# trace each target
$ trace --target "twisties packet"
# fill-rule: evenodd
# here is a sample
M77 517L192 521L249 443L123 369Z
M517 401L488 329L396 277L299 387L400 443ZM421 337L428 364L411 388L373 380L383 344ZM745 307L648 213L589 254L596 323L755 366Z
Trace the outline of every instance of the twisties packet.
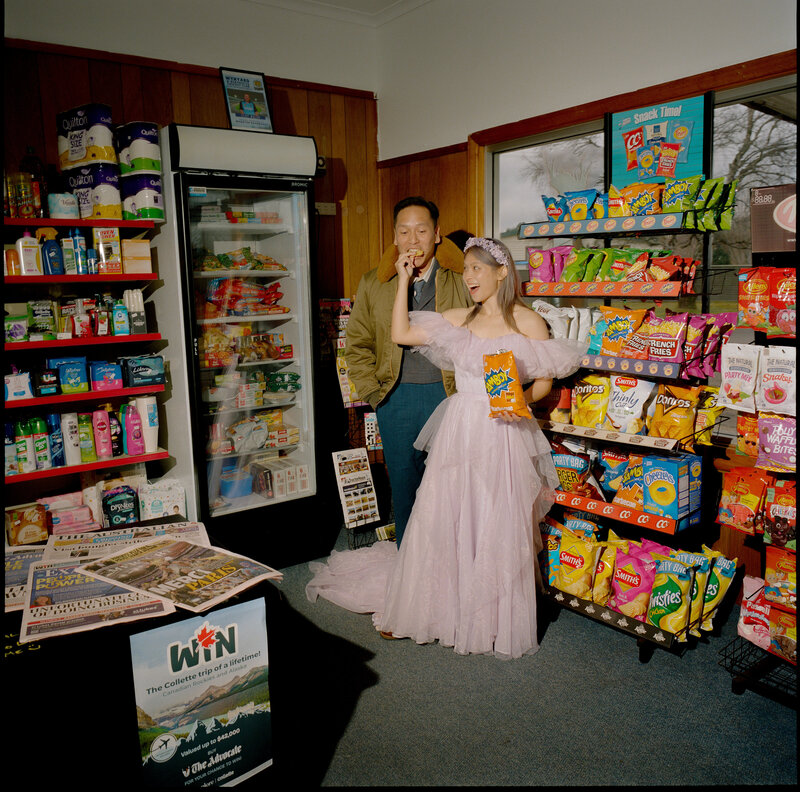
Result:
M709 558L712 563L706 588L703 607L703 618L701 626L701 631L711 631L713 627L713 618L735 575L738 558L730 559L725 558L722 553L702 545L701 548L704 554Z
M645 621L655 576L656 562L624 552L618 548L616 556L616 565L612 582L612 595L608 603L610 608L640 621Z
M689 627L689 634L696 637L701 637L700 627L702 620L702 613L705 593L711 564L711 560L705 554L677 551L672 556L677 560L694 568L694 578L692 586Z
M573 425L594 428L602 428L605 421L610 395L610 376L594 373L586 373L575 380L571 395L571 417Z
M562 533L559 552L559 565L556 586L566 593L575 595L583 599L592 599L591 595L595 571L602 547L595 540L585 538L565 528Z
M655 576L647 613L647 622L674 635L679 642L686 642L691 610L691 594L694 576L692 566L672 558L657 554Z
M674 439L683 439L685 443L690 443L694 430L697 407L702 386L684 388L667 383L659 383L654 405L654 411L648 427L648 435L652 437L660 437Z
M612 503L634 509L641 510L644 502L644 490L643 457L637 454L630 454L628 464L622 474L616 493L613 498Z
M487 392L489 396L490 417L506 411L531 420L532 414L524 398L523 390L512 351L501 350L494 354L487 354L483 355L484 369L484 378Z
M606 322L606 326L601 343L601 353L609 356L618 357L628 338L639 328L648 312L648 309L630 310L605 306L597 306Z
M610 375L611 390L604 428L628 434L642 434L645 430L645 424L644 417L647 404L655 388L655 383L626 375Z

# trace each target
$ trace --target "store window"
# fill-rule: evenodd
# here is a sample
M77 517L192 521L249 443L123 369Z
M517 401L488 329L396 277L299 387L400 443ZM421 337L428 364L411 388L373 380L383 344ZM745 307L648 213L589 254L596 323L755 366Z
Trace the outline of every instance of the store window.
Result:
M796 77L779 86L765 85L720 93L715 98L712 177L723 177L727 183L737 179L736 208L732 229L711 234L709 257L709 282L703 286L709 293L709 310L716 312L735 310L737 290L736 269L750 264L750 188L758 186L769 186L796 182L797 155L796 104ZM563 194L567 191L590 188L603 189L604 143L602 123L600 119L593 123L495 147L491 153L492 218L488 232L505 241L518 264L521 278L527 281L526 248L529 242L517 238L519 224L548 220L541 196ZM702 257L702 235L679 235L658 238L658 245L685 256ZM685 297L681 301L681 310L702 311L700 298ZM602 246L606 240L581 240L585 247ZM631 239L607 240L610 245L630 245Z

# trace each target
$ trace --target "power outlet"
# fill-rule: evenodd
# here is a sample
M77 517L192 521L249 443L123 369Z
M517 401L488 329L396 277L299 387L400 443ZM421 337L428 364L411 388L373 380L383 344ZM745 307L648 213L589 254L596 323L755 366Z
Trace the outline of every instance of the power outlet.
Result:
M318 202L314 204L317 211L320 215L329 215L336 216L336 203L326 203Z

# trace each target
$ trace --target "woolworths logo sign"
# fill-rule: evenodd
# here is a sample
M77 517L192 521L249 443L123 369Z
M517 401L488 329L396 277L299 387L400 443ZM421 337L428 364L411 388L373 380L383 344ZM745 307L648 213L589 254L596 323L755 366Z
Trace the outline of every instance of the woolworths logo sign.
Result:
M194 634L188 643L175 642L168 646L168 668L173 674L177 674L184 670L196 668L237 653L238 637L238 625L234 622L223 629L210 625L207 620Z

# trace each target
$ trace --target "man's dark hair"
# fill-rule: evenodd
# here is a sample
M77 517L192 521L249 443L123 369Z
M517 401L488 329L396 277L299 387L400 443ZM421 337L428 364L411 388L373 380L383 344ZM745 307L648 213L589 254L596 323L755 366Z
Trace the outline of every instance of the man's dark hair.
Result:
M394 206L393 215L393 224L396 225L397 219L399 212L408 207L413 206L419 206L428 210L433 220L434 227L438 225L439 211L435 203L427 200L420 196L410 196L401 200Z

